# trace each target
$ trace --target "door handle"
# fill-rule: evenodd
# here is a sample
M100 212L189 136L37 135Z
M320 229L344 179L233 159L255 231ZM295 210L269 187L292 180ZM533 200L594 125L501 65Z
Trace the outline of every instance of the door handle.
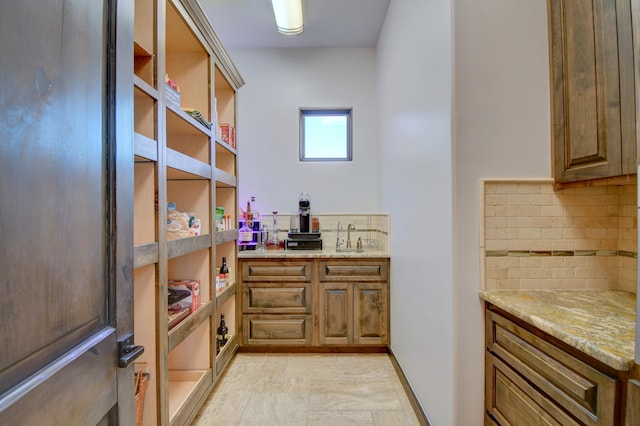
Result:
M133 333L128 333L118 340L118 367L123 368L127 367L144 352L144 346L138 346L134 345L134 337Z

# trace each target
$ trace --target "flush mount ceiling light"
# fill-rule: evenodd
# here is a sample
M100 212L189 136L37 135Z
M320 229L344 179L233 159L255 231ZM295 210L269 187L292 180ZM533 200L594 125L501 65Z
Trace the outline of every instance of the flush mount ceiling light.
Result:
M275 18L278 31L282 34L289 35L294 35L301 34L303 30L302 0L272 0Z

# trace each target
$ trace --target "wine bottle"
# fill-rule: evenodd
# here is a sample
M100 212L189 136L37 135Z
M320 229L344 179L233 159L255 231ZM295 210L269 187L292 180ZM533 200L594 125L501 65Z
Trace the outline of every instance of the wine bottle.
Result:
M223 288L228 286L229 284L229 271L226 260L226 257L222 257L222 264L220 268L221 282L221 287Z
M227 336L228 330L226 326L224 318L224 314L221 314L220 325L217 330L217 336L216 336L219 343L219 347L222 348L227 342Z

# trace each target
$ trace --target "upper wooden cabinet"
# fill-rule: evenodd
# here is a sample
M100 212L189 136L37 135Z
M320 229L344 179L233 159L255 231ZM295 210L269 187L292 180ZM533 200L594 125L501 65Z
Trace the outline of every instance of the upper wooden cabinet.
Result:
M557 184L622 176L636 173L636 94L634 76L633 34L631 20L631 0L609 0L575 1L548 0L551 72L553 147L553 173Z

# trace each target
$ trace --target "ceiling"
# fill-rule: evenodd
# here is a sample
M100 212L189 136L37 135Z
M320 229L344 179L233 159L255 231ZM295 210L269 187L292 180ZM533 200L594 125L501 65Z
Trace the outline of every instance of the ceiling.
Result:
M303 0L304 31L301 35L287 36L279 34L276 29L273 11L270 0L200 0L201 5L211 22L219 38L227 49L246 48L285 48L308 47L375 47L390 0Z

